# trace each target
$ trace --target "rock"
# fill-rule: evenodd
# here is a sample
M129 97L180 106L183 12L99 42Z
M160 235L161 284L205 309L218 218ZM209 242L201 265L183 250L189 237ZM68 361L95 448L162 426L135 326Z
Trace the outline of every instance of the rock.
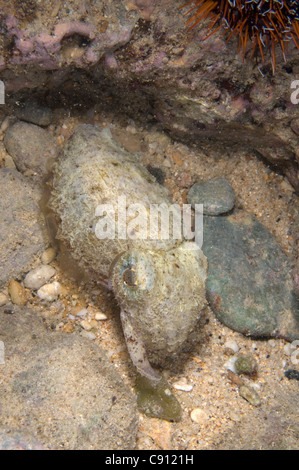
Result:
M81 327L85 330L88 331L92 330L92 328L96 325L93 325L90 321L86 320L82 320L80 323Z
M181 391L188 392L192 391L193 387L193 385L188 383L186 378L182 378L182 379L178 381L173 383L172 385L174 389Z
M239 350L238 344L233 340L228 340L224 345L225 353L229 355L233 355L237 353Z
M38 289L42 286L48 281L55 275L56 271L52 266L47 265L43 265L34 269L27 273L24 280L24 285L29 288L34 289Z
M54 248L50 247L44 251L41 256L41 262L46 265L49 264L55 259L56 255L56 251Z
M252 405L256 407L260 406L261 404L261 400L259 396L256 391L252 388L246 385L241 385L239 389L239 392L240 396L241 396Z
M244 383L242 379L235 373L232 370L228 369L227 376L228 378L231 382L239 387L243 385Z
M165 379L162 379L155 384L145 377L138 374L136 381L137 403L139 411L150 417L162 419L173 422L177 422L181 420L182 409L178 401L171 391L169 385Z
M217 215L229 212L233 209L235 202L235 197L233 189L228 181L224 178L218 178L204 182L200 182L193 185L190 190L187 197L188 203L192 205L193 209L195 204L203 204L203 213L206 215Z
M28 299L26 292L23 286L18 282L14 280L8 284L8 292L10 297L13 304L20 305L24 305L27 303Z
M0 293L0 306L2 306L6 304L8 300L7 296L3 293Z
M203 409L199 408L196 408L192 410L190 414L191 420L196 423L202 425L207 424L209 420L209 417L207 413Z
M73 333L50 332L46 330L41 319L33 312L23 307L16 307L15 315L4 315L0 308L0 339L4 342L6 357L5 368L1 369L1 384L0 433L9 433L12 437L18 429L27 434L23 438L24 442L28 442L27 436L32 436L40 445L50 449L81 450L99 449L104 450L134 449L137 431L138 419L136 408L136 400L104 353L96 344Z
M46 176L49 172L53 163L57 156L58 152L58 147L54 139L49 132L38 126L21 121L17 121L7 129L4 139L4 143L7 151L12 157L18 170L23 173L29 170L29 171L40 179Z
M68 323L64 324L64 325L61 330L65 333L73 333L74 331L74 327L71 323Z
M95 315L95 320L99 321L103 321L107 320L107 317L105 313L101 312L97 312Z
M45 284L37 290L37 294L39 298L47 302L51 302L57 299L57 298L61 293L61 285L58 281L54 281L54 282L46 284Z
M75 102L80 106L87 102L106 104L106 94L109 98L106 110L115 106L130 112L131 117L141 116L145 120L157 119L165 130L178 137L200 146L213 147L221 157L228 151L233 155L241 149L253 154L257 152L289 176L298 192L299 186L297 175L296 152L298 145L297 123L298 111L290 100L296 90L291 90L289 78L290 71L289 66L296 72L298 65L297 49L292 44L287 53L288 66L285 67L283 54L278 53L276 57L276 74L268 73L271 63L271 54L266 54L265 62L248 57L243 62L236 38L228 41L223 27L203 41L209 30L209 21L202 21L190 31L186 24L192 13L188 14L188 2L182 10L170 0L129 0L125 2L105 1L92 3L91 7L67 8L58 2L41 11L36 3L37 14L29 15L12 10L9 3L3 4L2 13L4 26L0 32L2 51L0 62L1 73L7 90L7 97L11 102L27 99L31 102L33 93L44 101L64 106Z
M286 370L284 374L289 380L294 379L298 381L299 381L299 371L295 369L289 369L287 370Z
M0 287L13 278L19 278L20 275L29 270L31 265L39 254L45 249L45 243L47 243L47 232L45 226L44 219L40 211L39 204L41 193L39 189L33 186L16 170L0 169L0 216L1 220L0 229L0 263L1 267L0 276Z
M269 231L251 214L245 211L236 211L232 215L215 217L204 215L203 251L208 260L207 296L214 312L218 319L234 330L257 337L282 337L291 341L299 338L298 300L294 295L291 274L291 263Z
M24 104L19 103L19 105L14 108L14 113L18 119L41 126L46 126L50 125L53 119L53 113L51 109L41 104L34 100L25 102Z
M224 363L223 367L229 371L234 372L232 373L236 374L235 363L237 358L235 357L237 356L232 356Z
M257 372L257 363L255 359L250 355L240 355L236 360L234 366L235 364L235 369L237 374L239 375L244 374L249 375L251 376L256 374Z

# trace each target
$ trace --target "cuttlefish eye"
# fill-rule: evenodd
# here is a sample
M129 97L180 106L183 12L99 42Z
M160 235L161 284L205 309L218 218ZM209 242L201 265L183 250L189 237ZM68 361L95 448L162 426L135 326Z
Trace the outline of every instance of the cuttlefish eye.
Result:
M135 299L137 295L144 295L153 289L155 280L155 275L154 271L155 265L152 254L147 255L136 250L137 251L126 253L118 259L112 269L111 275L112 279L112 286L116 293L119 289L125 295L133 295Z
M133 290L137 289L139 284L138 282L136 270L135 266L131 264L128 264L124 269L122 273L122 281L125 286Z

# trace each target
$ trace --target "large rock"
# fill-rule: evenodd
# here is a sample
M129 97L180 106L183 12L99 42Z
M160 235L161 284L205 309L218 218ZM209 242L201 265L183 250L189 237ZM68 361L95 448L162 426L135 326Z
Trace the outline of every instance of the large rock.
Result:
M299 338L299 303L293 292L294 287L291 275L291 263L269 231L251 214L244 211L235 211L231 216L204 216L203 250L208 260L208 266L207 295L213 310L218 319L231 328L247 335L258 337L282 337L291 341Z
M47 332L40 319L27 309L15 308L15 314L9 315L0 310L0 340L4 342L5 350L5 365L0 365L2 378L0 388L1 399L0 418L0 440L2 434L12 436L11 447L19 446L27 448L34 438L33 446L54 449L132 449L135 445L138 421L135 398L131 392L124 384L116 371L101 349L89 340L75 334L65 334L57 332ZM5 439L4 447L9 446L9 440Z
M28 171L40 181L49 174L53 163L58 155L58 147L53 136L45 130L37 125L21 121L17 121L9 127L5 134L4 143L7 151L13 159L18 170L23 173Z
M15 170L5 169L0 169L0 216L1 220L0 229L0 263L1 267L0 276L0 286L14 278L18 278L25 272L29 270L31 265L40 253L45 249L48 242L44 219L41 213L39 205L39 201L41 197L41 192L38 187L33 187L28 180Z

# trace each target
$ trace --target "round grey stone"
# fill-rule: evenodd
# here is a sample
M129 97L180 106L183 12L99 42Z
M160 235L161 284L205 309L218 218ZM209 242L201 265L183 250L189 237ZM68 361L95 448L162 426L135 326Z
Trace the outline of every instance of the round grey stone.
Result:
M200 182L193 185L190 190L187 197L188 202L194 208L195 204L203 204L203 213L206 215L217 215L229 212L233 209L235 201L235 197L233 189L228 181L224 178L217 178L204 182Z
M291 276L291 262L269 231L251 214L244 211L236 211L232 215L215 217L204 216L203 251L208 261L207 297L214 312L218 319L231 328L242 333L258 337L282 337L291 341L299 338L299 316L298 301L293 291L293 282Z

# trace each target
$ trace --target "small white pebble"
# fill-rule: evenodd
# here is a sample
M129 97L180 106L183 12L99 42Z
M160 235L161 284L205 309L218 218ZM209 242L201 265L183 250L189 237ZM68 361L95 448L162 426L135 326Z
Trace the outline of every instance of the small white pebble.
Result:
M232 372L236 373L235 367L235 363L237 358L237 356L233 356L229 358L228 361L225 362L224 367L224 368L232 371Z
M177 390L188 392L189 392L193 389L193 385L187 383L186 379L181 379L183 380L173 383L173 388L175 388Z
M190 416L192 421L198 424L203 424L207 422L209 417L208 416L206 412L202 409L198 408L196 408L191 411Z
M0 293L0 306L2 306L6 304L8 300L7 296L3 293Z
M55 274L56 273L55 269L51 266L47 265L43 265L36 268L27 273L26 278L25 276L24 283L25 287L33 289L38 289L48 282Z
M95 315L95 320L100 321L102 321L107 320L107 316L102 312L97 312Z
M55 282L43 285L39 290L38 288L37 294L41 299L47 301L51 301L56 300L59 295L61 291L61 286L59 282L57 281L53 281Z
M239 347L237 343L235 342L237 341L232 340L228 340L224 345L225 348L232 350L233 353L237 353L239 351Z

